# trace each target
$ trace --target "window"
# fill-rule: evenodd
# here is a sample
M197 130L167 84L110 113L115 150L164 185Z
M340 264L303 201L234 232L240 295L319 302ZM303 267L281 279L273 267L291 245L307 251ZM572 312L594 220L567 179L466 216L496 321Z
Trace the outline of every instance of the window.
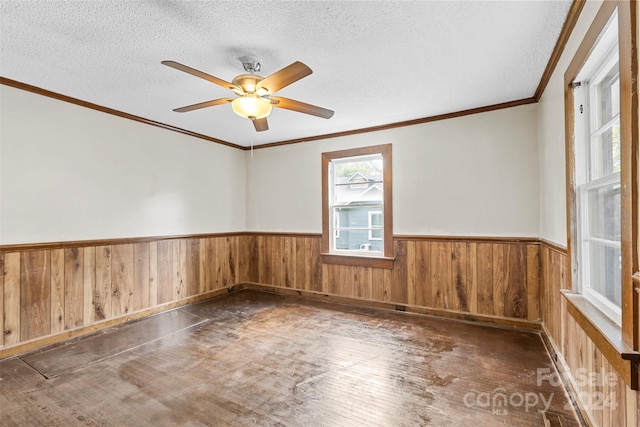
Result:
M638 137L638 118L637 41L633 33L637 23L635 3L626 1L604 1L564 73L565 101L566 175L568 254L571 271L567 278L570 289L561 291L567 303L567 310L632 390L637 390L639 380L636 365L639 361L640 324L637 320L640 301L635 291L640 288L638 201L637 145Z
M618 27L617 14L613 14L594 49L574 81L575 164L577 207L577 275L581 293L594 305L617 324L621 324L621 202L620 181L621 159L620 130L620 79L617 31Z
M382 211L369 211L368 214L369 240L382 240Z
M391 178L391 144L331 152L322 154L323 200L323 262L362 265L374 265L391 269L393 260ZM369 257L375 261L362 260Z

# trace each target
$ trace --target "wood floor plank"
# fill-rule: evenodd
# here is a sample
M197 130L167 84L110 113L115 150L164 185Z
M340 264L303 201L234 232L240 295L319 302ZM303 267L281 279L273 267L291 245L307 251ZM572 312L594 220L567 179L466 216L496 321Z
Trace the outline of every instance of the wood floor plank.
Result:
M491 406L493 392L500 390L509 395L532 393L549 398L549 411L563 415L566 427L578 427L574 411L563 409L568 401L564 388L547 383L537 385L536 369L554 369L539 334L408 314L251 291L244 291L189 306L25 356L0 363L0 424L142 426L171 425L391 426L542 426L540 399L528 408L514 400L507 406ZM384 270L382 282L391 281L390 270ZM51 377L47 381L25 362Z
M51 378L73 370L83 368L104 359L139 346L201 323L206 320L195 315L177 310L167 312L134 322L115 329L109 329L100 333L79 339L72 340L63 345L37 351L21 357L22 360L26 362L46 378Z

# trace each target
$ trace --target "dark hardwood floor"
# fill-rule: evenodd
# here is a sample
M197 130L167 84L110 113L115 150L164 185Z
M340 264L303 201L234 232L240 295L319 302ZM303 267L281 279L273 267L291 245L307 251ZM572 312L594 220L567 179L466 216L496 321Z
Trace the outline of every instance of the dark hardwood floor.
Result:
M168 312L16 358L0 361L0 425L198 426L202 425L285 426L544 426L542 410L561 416L566 426L579 425L564 389L546 376L555 372L539 334L381 310L348 306L252 291L243 291Z

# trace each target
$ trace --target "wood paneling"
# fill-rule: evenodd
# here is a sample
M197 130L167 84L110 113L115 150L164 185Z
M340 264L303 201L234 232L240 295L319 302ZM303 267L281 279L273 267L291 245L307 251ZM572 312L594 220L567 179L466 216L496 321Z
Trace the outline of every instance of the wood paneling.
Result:
M38 342L49 344L73 336L72 332L83 330L89 332L96 329L92 325L116 324L145 311L152 313L160 311L162 306L173 307L184 301L193 301L239 282L240 242L243 249L250 247L243 240L256 241L257 237L220 235L214 237L210 236L150 241L143 239L136 241L124 239L122 244L92 241L86 246L27 245L22 251L0 253L0 359L5 354L15 354L15 348L36 348ZM244 261L245 271L259 271Z
M84 253L83 248L70 248L64 250L65 267L64 270L64 329L73 329L83 325L84 305L84 280L83 257Z
M585 332L569 313L566 300L561 294L561 290L567 288L568 257L566 251L552 245L542 243L540 250L540 305L541 315L553 351L556 355L559 363L568 374L569 383L583 415L593 426L638 426L639 394L626 386L624 381Z
M149 245L149 307L153 307L158 305L158 242L150 242Z
M493 245L489 243L478 243L476 246L476 266L477 278L478 284L477 295L477 307L478 313L482 313L493 314L493 266Z
M133 307L133 292L134 270L133 266L134 262L133 248L133 244L126 244L112 247L112 264L111 275L112 297L111 303L112 312L111 317L117 317L125 315L131 311Z
M4 274L4 254L0 253L0 348L4 346Z
M111 274L111 268L112 264L111 255L111 246L101 246L96 248L96 277L93 306L94 311L93 318L97 321L104 320L111 317L111 303L112 299Z
M526 271L527 274L526 279L528 310L529 310L538 315L538 319L540 319L540 268L541 270L540 261L540 248L532 245L528 245L526 257L527 262Z
M453 287L452 292L452 308L457 311L469 312L469 294L468 289L470 283L467 276L467 269L468 265L467 260L467 244L464 242L453 242L452 245L451 259L452 275L452 283Z
M475 241L471 238L438 238L431 240L425 237L411 237L394 238L394 264L392 270L355 265L321 264L320 236L274 235L261 235L254 238L245 250L257 255L258 271L251 276L258 279L249 281L273 286L326 293L336 296L349 297L414 306L442 309L476 314L532 320L539 320L539 245L530 241L517 242L512 239L486 241L482 239Z
M157 243L157 254L158 258L157 262L158 280L158 293L157 300L159 304L165 303L171 301L173 298L173 241L169 240L164 240Z
M84 272L83 291L84 302L83 307L83 318L85 324L90 324L95 322L96 320L94 305L94 297L96 285L96 247L85 247L83 250L83 260L84 258L83 268Z
M29 340L49 333L50 329L50 282L51 275L49 251L33 251L24 254L21 258L20 277L20 284L21 288L20 297L21 316L20 323L20 334L21 340Z
M20 323L21 319L20 315L21 309L20 305L21 301L21 290L20 281L21 277L20 270L20 253L6 253L4 256L4 323L3 327L4 345L7 346L19 343L21 339L20 335L21 331Z
M200 243L198 239L185 239L186 251L186 282L187 280L186 293L187 296L197 295L200 291Z
M390 294L391 301L406 305L409 302L407 289L408 277L407 278L409 272L407 266L408 262L407 245L407 241L401 240L403 241L394 241L394 252L395 260L394 267L392 271L392 279L394 286L392 286ZM338 287L342 285L339 282Z
M527 253L527 248L519 245L510 244L506 246L506 280L505 303L505 308L504 312L507 317L523 318L527 318L528 306L528 297L526 279L526 271L528 264L526 261Z
M50 294L51 302L50 306L51 320L51 329L50 333L55 334L64 332L65 318L64 319L65 288L65 249L53 249L50 251L51 265L51 290Z
M149 243L138 243L133 245L134 266L133 295L133 311L141 310L149 306L150 290L150 262Z

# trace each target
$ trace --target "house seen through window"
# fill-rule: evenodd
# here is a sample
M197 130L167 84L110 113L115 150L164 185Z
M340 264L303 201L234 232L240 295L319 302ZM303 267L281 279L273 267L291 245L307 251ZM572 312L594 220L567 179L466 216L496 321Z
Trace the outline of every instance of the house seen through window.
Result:
M331 165L331 214L334 219L335 229L333 245L333 249L348 251L363 251L382 252L382 222L383 194L382 155L378 155L352 157L333 161Z

